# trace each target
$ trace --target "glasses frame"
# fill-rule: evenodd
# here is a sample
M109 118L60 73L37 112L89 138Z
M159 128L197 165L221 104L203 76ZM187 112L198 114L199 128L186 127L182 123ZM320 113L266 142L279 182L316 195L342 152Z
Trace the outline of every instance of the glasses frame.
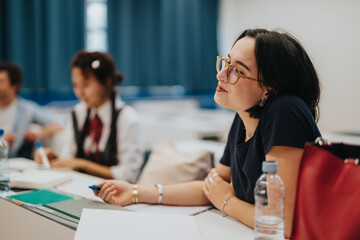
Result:
M218 73L220 72L219 67L219 61L221 60L225 61L225 68L227 68L227 77L226 82L230 84L235 85L239 80L241 78L249 79L250 80L259 82L259 80L258 79L246 76L240 72L240 70L235 66L230 63L228 59L222 56L217 56L216 67L216 69ZM230 73L229 70L232 67L237 71L238 75L238 77L234 83L231 83L229 80Z

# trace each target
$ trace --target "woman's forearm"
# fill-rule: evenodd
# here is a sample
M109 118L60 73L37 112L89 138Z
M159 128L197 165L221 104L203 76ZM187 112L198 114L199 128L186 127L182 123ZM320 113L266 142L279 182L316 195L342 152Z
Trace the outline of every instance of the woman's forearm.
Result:
M60 124L56 123L52 123L47 125L43 127L42 126L41 132L40 134L42 138L44 138L48 137L56 132L64 130L63 129L63 128Z
M210 203L209 201L203 193L202 188L202 181L195 181L191 182L171 185L163 185L163 196L161 204L168 205L175 205L194 206L198 206L209 205ZM153 186L139 186L139 202L146 203L154 204L158 202L159 193L157 187Z
M254 205L241 200L235 196L231 198L227 201L227 202L224 209L218 209L222 211L223 211L227 214L235 218L241 222L249 226L250 227L254 228L255 216L255 209Z
M113 177L111 172L110 167L106 166L96 163L89 161L85 159L77 159L78 161L82 161L78 170L82 170L89 174L94 175L107 179L112 179Z

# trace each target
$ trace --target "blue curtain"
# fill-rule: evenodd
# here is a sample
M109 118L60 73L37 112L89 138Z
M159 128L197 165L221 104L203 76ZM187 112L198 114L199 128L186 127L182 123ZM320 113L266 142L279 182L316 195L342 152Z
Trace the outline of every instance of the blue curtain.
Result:
M217 53L217 28L218 0L108 0L108 28L109 52L114 58L117 63L118 69L126 75L124 85L134 85L145 89L149 86L156 85L175 85L179 84L184 86L188 94L206 93L213 92L217 83L216 78L215 64Z
M84 0L0 0L0 60L10 60L19 64L24 71L24 81L20 94L36 99L39 98L59 95L60 96L68 95L72 96L72 86L70 76L70 62L74 54L79 50L84 48Z

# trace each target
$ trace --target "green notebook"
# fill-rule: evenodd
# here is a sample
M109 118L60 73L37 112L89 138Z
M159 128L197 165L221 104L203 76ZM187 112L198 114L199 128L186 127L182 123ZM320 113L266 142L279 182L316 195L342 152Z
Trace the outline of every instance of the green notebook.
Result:
M20 194L9 196L8 198L17 200L26 203L36 205L41 204L41 205L45 204L49 204L53 203L67 200L74 199L74 197L54 192L49 190L43 189L39 190L36 190Z

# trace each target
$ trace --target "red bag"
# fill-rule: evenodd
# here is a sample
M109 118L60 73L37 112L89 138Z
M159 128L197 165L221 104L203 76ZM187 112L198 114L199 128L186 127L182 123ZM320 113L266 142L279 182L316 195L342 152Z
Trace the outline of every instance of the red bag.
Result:
M360 240L360 165L358 165L360 154L360 146L350 145L339 143L329 143L318 137L314 144L306 143L303 154L299 174L296 204L292 235L291 239L298 240L316 240L320 239L329 240Z

